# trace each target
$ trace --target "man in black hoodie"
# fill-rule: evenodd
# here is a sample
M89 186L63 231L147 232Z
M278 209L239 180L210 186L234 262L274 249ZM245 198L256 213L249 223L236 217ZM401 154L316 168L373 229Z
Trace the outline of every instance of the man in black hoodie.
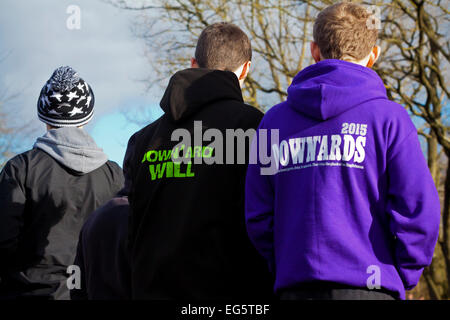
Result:
M248 73L251 62L251 46L248 38L243 31L236 26L228 23L218 23L207 27L200 36L192 63L192 68L178 72L172 77L160 104L164 112L163 116L134 135L129 142L135 149L129 167L132 183L129 199L131 208L129 238L131 254L132 284L132 297L136 299L215 299L270 298L272 282L266 266L251 244L246 234L244 216L244 181L248 158L240 164L222 164L220 160L213 164L205 163L206 158L229 159L224 150L199 141L193 134L200 127L200 136L209 129L224 137L227 129L248 131L257 128L263 113L252 107L244 104L240 87ZM180 143L175 136L180 132L188 132L193 144ZM180 163L178 158L181 154L193 161ZM245 143L244 154L249 144L248 138ZM243 154L236 154L230 158L239 157Z
M123 186L123 173L116 163L108 161L107 157L90 136L81 128L93 118L94 96L91 88L71 67L59 67L43 87L38 102L38 116L47 126L47 133L36 141L34 148L11 159L0 172L0 299L28 298L59 299L69 299L67 268L73 263L79 231L88 215L105 202L112 198Z

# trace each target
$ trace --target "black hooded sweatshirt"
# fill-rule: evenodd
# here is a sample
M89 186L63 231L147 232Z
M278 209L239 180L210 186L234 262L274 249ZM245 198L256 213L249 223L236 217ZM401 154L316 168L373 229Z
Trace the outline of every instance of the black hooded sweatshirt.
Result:
M75 288L70 291L71 300L125 300L130 299L130 276L129 255L126 247L127 239L129 212L128 198L121 191L119 194L91 214L81 230L74 264L80 267L81 273L81 285L79 289Z
M244 211L244 188L247 163L241 164L194 164L174 164L169 153L180 140L171 141L172 132L179 128L186 129L191 133L192 145L185 145L185 151L180 151L179 156L200 155L207 157L212 153L210 149L195 149L194 136L194 121L201 121L202 130L217 129L223 134L225 146L225 129L256 129L262 117L262 113L256 109L243 103L242 93L237 78L233 72L202 69L188 69L176 73L171 79L160 104L164 112L163 116L131 137L129 145L134 145L135 151L130 159L131 190L129 198L131 208L129 236L132 276L132 298L137 299L216 299L271 298L272 280L265 263L252 246L246 234ZM212 143L206 140L202 148Z

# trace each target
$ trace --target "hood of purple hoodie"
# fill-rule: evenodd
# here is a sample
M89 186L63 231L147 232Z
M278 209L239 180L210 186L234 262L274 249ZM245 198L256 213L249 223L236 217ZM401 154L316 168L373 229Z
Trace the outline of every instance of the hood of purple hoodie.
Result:
M297 74L288 90L287 103L296 111L308 117L322 121L335 117L363 103L371 100L383 98L386 99L386 90L380 77L372 69L349 62L340 60L328 59L319 62L308 67Z

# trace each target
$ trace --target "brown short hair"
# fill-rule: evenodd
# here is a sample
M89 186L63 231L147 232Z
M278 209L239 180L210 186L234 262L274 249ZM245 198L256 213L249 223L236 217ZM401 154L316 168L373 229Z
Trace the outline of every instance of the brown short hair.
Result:
M244 63L251 60L252 56L252 51L250 41L246 34L237 26L230 23L223 22L212 24L203 30L198 40L195 53L195 57L200 68L204 68L229 71L234 71Z
M376 43L378 32L378 28L369 28L368 20L372 17L370 12L360 5L355 3L341 2L328 7L320 12L314 24L313 31L314 40L318 45L321 55L326 59L342 59L347 56L359 60L363 59L369 54Z

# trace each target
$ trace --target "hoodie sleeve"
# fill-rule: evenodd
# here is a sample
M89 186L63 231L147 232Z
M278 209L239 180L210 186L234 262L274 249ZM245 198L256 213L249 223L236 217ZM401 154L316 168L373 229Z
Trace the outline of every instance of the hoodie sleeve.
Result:
M134 215L132 213L134 195L133 188L134 173L136 169L135 167L136 155L136 141L137 141L141 131L138 131L130 137L128 142L123 164L125 181L125 195L127 195L130 206L129 207L128 226L127 245L128 251L132 253L132 248L134 247L135 223Z
M270 271L274 272L274 255L273 230L274 194L269 175L262 175L260 161L256 161L258 148L257 147L258 143L259 129L253 140L251 149L250 162L248 168L246 177L245 200L245 210L247 231L250 239L255 247L263 257L267 260Z
M0 261L8 261L12 255L16 253L18 246L18 240L23 224L23 217L25 209L26 200L24 182L25 184L25 176L24 172L26 171L25 164L20 156L18 156L7 163L0 174L0 257Z
M421 149L415 128L398 143L393 145L388 152L387 170L389 179L387 210L391 217L390 229L395 238L395 255L398 271L403 281L406 290L410 290L416 286L422 273L424 267L428 266L431 262L438 236L440 220L440 204L438 194Z
M136 134L133 134L130 138L128 142L124 158L123 165L123 172L125 181L124 184L124 188L123 193L124 195L128 195L131 190L132 167L132 157L134 156L135 150L134 152L135 144Z

